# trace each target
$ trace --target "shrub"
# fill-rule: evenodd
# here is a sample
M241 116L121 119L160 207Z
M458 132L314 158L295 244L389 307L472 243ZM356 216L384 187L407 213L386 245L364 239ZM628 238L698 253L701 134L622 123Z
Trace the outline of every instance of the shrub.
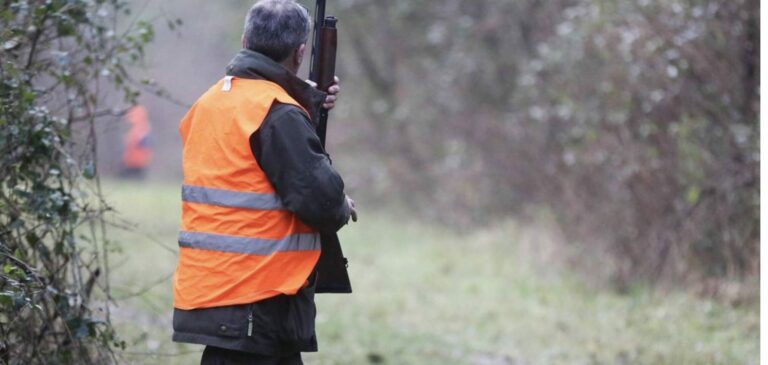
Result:
M117 21L131 12L124 1L112 0L27 0L21 1L3 1L0 10L0 192L0 364L104 364L113 362L112 348L122 346L110 323L109 261L110 243L105 235L103 215L108 208L101 196L96 167L96 144L94 126L98 118L118 112L106 100L107 91L116 89L126 102L133 102L138 94L125 66L142 58L144 46L153 36L152 26L140 22L121 32Z

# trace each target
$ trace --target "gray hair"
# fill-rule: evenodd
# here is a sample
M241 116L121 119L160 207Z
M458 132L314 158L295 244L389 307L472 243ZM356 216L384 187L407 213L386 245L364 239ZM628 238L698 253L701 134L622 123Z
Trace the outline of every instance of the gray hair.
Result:
M245 48L265 55L277 62L282 62L290 56L291 52L307 41L311 30L310 18L308 10L294 0L262 0L254 4L246 17L244 35L244 44Z

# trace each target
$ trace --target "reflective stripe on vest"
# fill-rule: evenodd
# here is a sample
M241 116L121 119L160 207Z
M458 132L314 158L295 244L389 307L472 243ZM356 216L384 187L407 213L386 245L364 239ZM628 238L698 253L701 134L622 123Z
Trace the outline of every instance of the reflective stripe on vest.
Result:
M181 122L180 131L184 147L183 156L184 183L182 187L182 219L179 237L179 261L174 277L174 307L186 310L234 305L248 304L282 294L293 295L305 284L320 256L320 234L302 222L284 207L271 184L253 156L250 145L250 136L258 130L274 101L302 107L276 84L267 81L228 78L211 87L195 104Z
M320 240L319 235L314 233L306 234L294 234L278 240L242 237L204 233L182 231L179 234L179 246L185 247L234 253L239 253L251 255L262 255L264 256L279 252L317 250L320 249Z
M235 208L241 208L259 210L285 210L277 195L273 193L269 193L265 194L233 191L195 186L182 185L182 200L186 202L197 203Z

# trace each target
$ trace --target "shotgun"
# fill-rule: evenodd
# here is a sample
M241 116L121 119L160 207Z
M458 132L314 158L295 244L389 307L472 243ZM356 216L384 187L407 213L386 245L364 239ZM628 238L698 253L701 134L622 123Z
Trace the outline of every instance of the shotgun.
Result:
M324 92L334 83L337 45L337 30L336 26L338 19L331 16L325 17L326 0L317 0L316 4L309 80L316 83L318 89ZM335 233L323 234L321 236L321 255L316 267L317 275L315 293L351 293L352 289L347 269L348 260L344 257L338 237ZM317 132L324 148L326 143L327 124L329 115L328 110L321 108L318 120Z

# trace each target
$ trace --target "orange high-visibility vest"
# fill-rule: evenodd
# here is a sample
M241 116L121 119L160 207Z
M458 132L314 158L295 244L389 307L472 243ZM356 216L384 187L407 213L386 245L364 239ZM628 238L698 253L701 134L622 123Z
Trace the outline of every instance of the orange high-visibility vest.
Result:
M305 285L320 256L320 234L303 223L292 213L284 209L273 187L255 159L248 139L262 124L274 101L302 107L278 85L268 81L227 77L208 90L193 106L180 123L180 132L183 144L183 160L184 182L182 190L182 211L179 260L174 277L174 308L186 310L252 303L282 294L293 295Z

